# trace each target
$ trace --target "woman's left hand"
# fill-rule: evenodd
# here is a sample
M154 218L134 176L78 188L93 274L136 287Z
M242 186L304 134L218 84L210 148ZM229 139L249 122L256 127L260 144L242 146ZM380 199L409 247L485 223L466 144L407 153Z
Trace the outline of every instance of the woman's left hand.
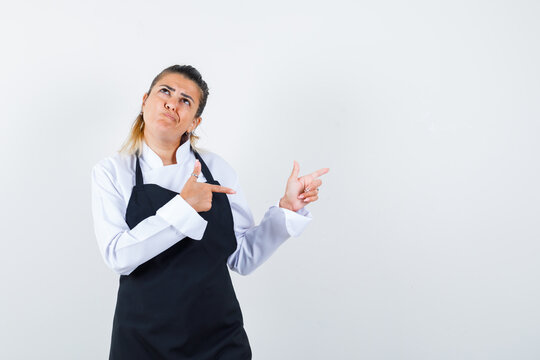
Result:
M317 178L329 172L329 168L322 168L310 174L298 177L299 169L299 165L295 160L292 173L288 179L284 196L280 199L279 206L294 211L296 211L302 208L309 203L315 202L318 198L318 194L322 181Z

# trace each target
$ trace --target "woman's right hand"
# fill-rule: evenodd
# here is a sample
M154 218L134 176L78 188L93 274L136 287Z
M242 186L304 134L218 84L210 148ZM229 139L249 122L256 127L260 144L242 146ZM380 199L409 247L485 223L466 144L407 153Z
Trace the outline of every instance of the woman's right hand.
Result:
M193 174L198 175L201 173L201 165L198 159L196 159L194 170L192 174L186 182L180 194L180 196L198 212L210 211L212 203L212 193L217 192L231 194L237 193L232 189L218 185L215 185L201 182L197 182L197 177L193 175Z

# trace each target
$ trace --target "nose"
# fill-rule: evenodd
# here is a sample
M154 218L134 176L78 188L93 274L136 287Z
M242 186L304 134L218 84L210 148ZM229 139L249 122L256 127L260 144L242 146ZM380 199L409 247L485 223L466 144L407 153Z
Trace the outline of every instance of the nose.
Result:
M173 102L172 101L168 101L165 105L167 109L172 110L170 111L175 111L175 106Z

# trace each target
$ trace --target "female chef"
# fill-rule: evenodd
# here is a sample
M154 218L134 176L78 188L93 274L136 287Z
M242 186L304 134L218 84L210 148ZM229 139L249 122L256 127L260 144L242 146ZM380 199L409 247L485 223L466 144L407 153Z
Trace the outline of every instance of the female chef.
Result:
M120 275L117 299L112 328L110 359L251 359L251 349L243 324L242 313L233 288L228 268L246 276L264 262L288 237L300 235L311 219L311 214L303 206L317 200L322 181L318 178L330 169L324 168L299 178L299 164L295 161L283 197L268 209L259 225L255 225L250 209L240 188L237 174L226 161L216 154L195 148L197 137L193 132L199 125L209 92L208 87L195 67L172 65L157 75L142 99L142 108L132 127L130 135L119 152L98 162L92 169L92 207L95 231L100 251L107 265Z

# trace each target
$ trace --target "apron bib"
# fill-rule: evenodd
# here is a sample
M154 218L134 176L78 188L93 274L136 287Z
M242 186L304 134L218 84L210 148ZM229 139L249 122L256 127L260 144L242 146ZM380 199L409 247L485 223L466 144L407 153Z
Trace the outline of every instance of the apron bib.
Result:
M196 240L186 237L158 255L137 267L131 274L120 276L116 307L113 322L109 360L162 359L218 359L243 360L252 358L250 345L244 329L241 310L235 294L226 261L237 248L230 205L226 193L213 193L212 206L209 211L199 213L208 223L202 239ZM126 212L126 221L130 229L146 218L156 214L157 209L179 194L155 184L144 184L138 156L136 162L136 184L133 188ZM209 184L221 185L213 177L200 155L192 148L201 165L202 171Z

